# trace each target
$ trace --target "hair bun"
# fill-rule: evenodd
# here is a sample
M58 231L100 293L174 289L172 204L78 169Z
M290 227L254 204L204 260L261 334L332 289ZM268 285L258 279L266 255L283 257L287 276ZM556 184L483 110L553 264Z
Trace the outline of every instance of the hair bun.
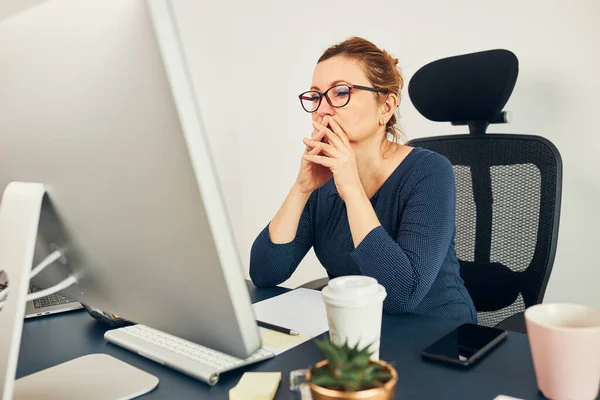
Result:
M385 50L382 50L383 53L393 66L397 66L398 62L399 64L399 59L395 57L394 57L389 53Z

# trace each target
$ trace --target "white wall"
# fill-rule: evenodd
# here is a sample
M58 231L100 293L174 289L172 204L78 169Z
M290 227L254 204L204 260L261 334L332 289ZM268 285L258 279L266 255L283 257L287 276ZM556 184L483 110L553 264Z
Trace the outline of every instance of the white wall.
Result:
M514 52L520 60L520 74L513 94L505 109L513 111L514 123L492 127L491 131L536 134L549 138L559 149L564 161L563 204L557 257L546 297L546 301L570 301L600 306L600 258L598 254L600 218L598 203L600 195L599 129L594 117L600 107L600 58L598 54L600 34L600 2L593 0L560 1L552 0L485 2L476 0L434 1L380 1L332 0L317 2L294 2L269 0L213 2L194 0L174 0L174 7L180 23L185 48L190 61L203 113L244 265L247 271L250 248L255 237L275 213L295 178L302 147L301 138L311 133L310 116L301 110L296 95L310 86L313 64L326 47L351 35L364 36L398 57L407 82L420 66L442 57L495 48L505 48ZM465 130L426 120L412 106L405 89L401 112L401 124L409 139ZM287 285L293 286L325 274L311 251ZM10 0L0 5L0 19L9 13L42 0Z
M0 4L0 20L37 5L42 3L48 0L3 0Z

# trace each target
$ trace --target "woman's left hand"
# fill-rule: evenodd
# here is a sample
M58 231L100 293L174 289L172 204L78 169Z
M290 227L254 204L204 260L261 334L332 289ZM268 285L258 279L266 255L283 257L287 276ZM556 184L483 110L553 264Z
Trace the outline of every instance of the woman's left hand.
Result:
M352 197L364 194L364 190L360 180L354 152L350 145L349 139L338 123L333 120L330 116L326 116L321 123L314 121L313 125L318 132L325 131L325 136L329 143L322 142L304 138L303 143L311 148L319 147L321 150L319 154L325 154L325 156L319 155L305 154L304 158L309 161L326 167L331 170L338 193L345 202Z

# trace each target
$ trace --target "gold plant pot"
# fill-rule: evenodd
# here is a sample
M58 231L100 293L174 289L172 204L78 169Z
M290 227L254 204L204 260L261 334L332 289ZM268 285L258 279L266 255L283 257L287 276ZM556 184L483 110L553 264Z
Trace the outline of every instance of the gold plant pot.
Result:
M370 364L376 363L386 368L390 373L391 379L385 383L383 387L370 389L354 392L349 392L330 389L321 387L311 383L309 383L311 394L313 400L338 400L342 399L347 400L389 400L393 399L398 377L395 369L389 364L380 360L378 361L370 361ZM317 369L328 364L328 360L323 360L315 365L313 368ZM306 376L307 380L312 377L311 369L309 369Z

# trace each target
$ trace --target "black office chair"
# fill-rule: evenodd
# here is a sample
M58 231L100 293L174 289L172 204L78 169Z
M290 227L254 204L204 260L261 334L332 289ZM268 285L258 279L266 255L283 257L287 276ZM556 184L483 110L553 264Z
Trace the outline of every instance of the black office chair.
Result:
M457 190L456 219L456 249L461 267L461 274L476 306L480 324L521 332L525 332L523 313L526 308L542 302L554 260L558 234L562 183L562 161L557 148L548 140L538 136L510 134L485 134L489 123L507 123L507 113L502 111L512 92L518 73L518 60L512 52L505 50L492 50L442 59L422 67L410 80L408 91L412 102L421 114L432 121L450 122L454 125L468 125L470 134L429 137L412 140L409 145L430 149L447 157L454 167Z

